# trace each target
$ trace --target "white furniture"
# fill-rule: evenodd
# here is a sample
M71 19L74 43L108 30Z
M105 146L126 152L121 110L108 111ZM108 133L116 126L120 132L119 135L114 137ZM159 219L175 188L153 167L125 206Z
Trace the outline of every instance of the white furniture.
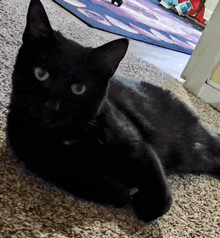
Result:
M194 94L220 111L220 73L218 81L218 72L220 72L220 3L219 1L204 31L183 72L181 76L185 80L184 87ZM216 80L211 80L213 75Z

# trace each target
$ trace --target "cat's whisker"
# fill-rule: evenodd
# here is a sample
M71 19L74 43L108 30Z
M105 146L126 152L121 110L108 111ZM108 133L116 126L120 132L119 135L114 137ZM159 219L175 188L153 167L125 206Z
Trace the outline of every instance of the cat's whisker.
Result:
M84 130L88 131L88 132L95 128L96 124L94 122L90 121L88 121L84 127Z
M60 106L60 102L57 102L55 109L58 110L59 110Z
M99 138L98 141L101 145L105 145L104 144Z

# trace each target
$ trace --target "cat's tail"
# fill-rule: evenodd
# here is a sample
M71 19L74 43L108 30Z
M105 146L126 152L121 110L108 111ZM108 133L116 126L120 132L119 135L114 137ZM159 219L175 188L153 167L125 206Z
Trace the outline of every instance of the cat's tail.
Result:
M213 150L212 154L213 152L213 157L212 159L215 164L216 162L216 168L213 169L212 173L209 174L212 175L217 178L220 179L220 135L219 133L215 135L214 141L212 145Z
M194 134L192 143L190 148L184 148L185 152L185 157L183 161L185 172L193 174L205 174L210 175L214 177L220 178L220 134L211 131L200 124L197 129L194 128L193 134Z

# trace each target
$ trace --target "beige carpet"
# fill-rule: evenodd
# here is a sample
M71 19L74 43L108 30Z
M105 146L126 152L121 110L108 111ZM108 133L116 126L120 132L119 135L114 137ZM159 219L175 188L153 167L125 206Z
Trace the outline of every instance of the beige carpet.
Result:
M183 237L213 237L220 238L220 184L218 180L202 176L188 176L182 179L176 176L169 178L169 182L175 202L168 214L161 218L153 225L138 222L133 215L127 212L118 211L96 206L91 203L79 201L59 190L40 186L35 182L20 174L18 168L11 161L8 155L5 140L5 131L7 107L11 88L11 75L16 54L21 42L22 33L24 29L28 0L9 0L0 2L0 106L0 237L24 238L29 237L43 238L50 237L81 237L87 238L94 237L127 237L131 238L160 237L168 238ZM174 79L153 66L127 53L127 55L117 72L135 80L145 80L161 86L171 90L191 107L200 115L205 124L220 132L219 113L190 94ZM92 29L76 24L72 19L46 5L54 29L60 29L67 36L85 45L98 46L107 40L94 33Z

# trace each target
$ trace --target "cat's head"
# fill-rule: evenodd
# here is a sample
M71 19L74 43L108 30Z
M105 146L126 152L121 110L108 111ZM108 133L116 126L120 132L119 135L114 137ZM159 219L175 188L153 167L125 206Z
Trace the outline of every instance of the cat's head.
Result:
M60 33L53 30L51 26L43 6L39 0L31 0L28 12L26 28L23 37L23 44L19 51L15 66L13 78L13 91L15 95L21 95L27 99L28 107L32 115L42 123L51 127L65 124L70 121L81 122L88 120L95 114L99 107L105 96L108 85L108 81L113 75L124 56L127 50L128 44L128 39L121 39L113 41L97 48L86 48L66 38ZM18 96L17 100L21 100Z

